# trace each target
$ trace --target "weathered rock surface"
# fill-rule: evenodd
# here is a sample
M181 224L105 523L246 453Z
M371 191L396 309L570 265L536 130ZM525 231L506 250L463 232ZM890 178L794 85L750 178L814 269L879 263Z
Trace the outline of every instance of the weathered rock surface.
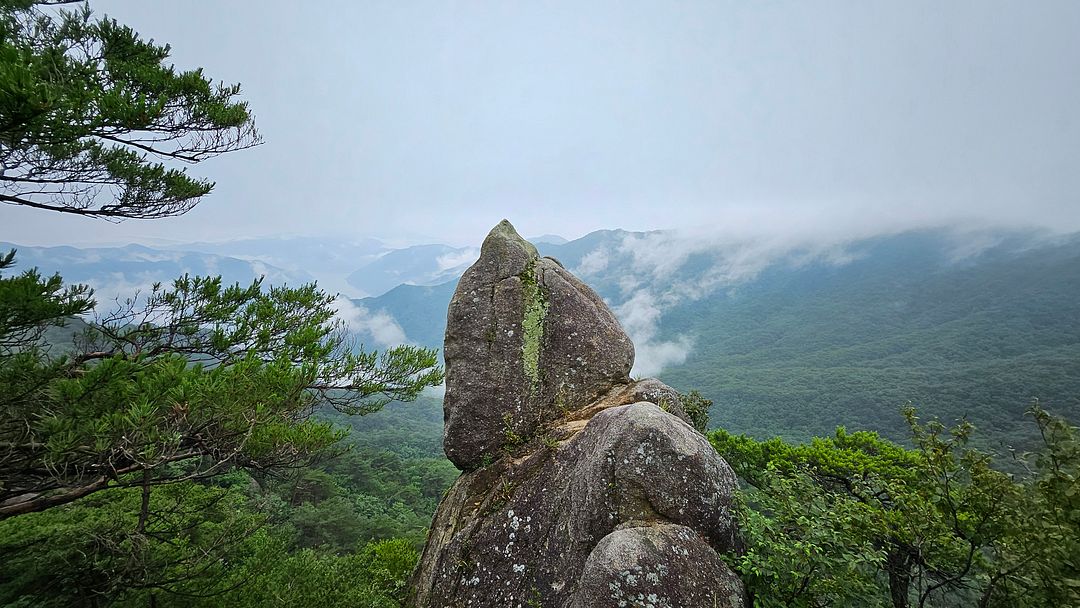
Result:
M446 342L447 383L445 447L449 458L465 471L448 492L437 511L422 558L413 577L412 607L516 607L744 606L742 584L718 556L739 549L731 507L736 477L707 441L687 423L677 392L656 380L630 381L634 348L612 314L596 294L552 260L544 259L504 221L486 238L480 259L464 276L450 306Z
M622 527L601 539L586 561L577 592L570 608L624 608L630 606L649 606L655 608L699 607L704 608L731 608L742 605L743 591L742 583L727 567L713 548L696 540L694 530L674 524L651 525Z
M520 237L509 223L503 220L485 239L479 260L464 273L450 303L444 349L446 377L444 448L449 459L463 470L471 470L499 455L504 445L533 437L538 429L569 411L590 403L618 383L626 383L633 361L633 345L601 298L552 259L540 257L535 247Z

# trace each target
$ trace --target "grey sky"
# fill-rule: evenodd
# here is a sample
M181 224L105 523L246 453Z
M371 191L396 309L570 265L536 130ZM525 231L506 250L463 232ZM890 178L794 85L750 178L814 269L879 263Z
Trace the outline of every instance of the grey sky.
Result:
M115 225L0 206L0 239L25 243L112 242L157 238L196 240L279 234L367 235L416 241L475 243L502 217L509 217L524 234L558 233L571 238L599 228L652 229L674 227L870 231L955 220L1080 229L1080 2L535 2L284 2L107 0L91 6L172 47L179 67L203 66L212 77L242 84L267 144L196 166L193 172L218 180L217 191L184 218Z

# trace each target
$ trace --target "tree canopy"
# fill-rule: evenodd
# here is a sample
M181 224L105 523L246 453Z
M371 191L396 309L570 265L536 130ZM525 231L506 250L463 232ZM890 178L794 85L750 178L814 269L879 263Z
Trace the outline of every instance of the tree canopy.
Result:
M171 47L142 39L132 29L107 18L94 18L87 4L72 10L48 7L73 1L0 0L0 202L40 209L117 220L127 218L158 218L184 214L215 187L213 182L190 176L182 165L197 163L224 153L257 145L261 141L247 103L239 99L240 85L216 84L199 69L180 71L167 62Z
M67 353L39 342L45 327L63 324L74 314L87 312L93 303L85 288L64 289L59 277L43 279L34 269L13 277L0 277L0 468L0 518L53 507L114 486L148 486L213 476L237 467L259 472L301 465L343 437L331 424L310 418L317 407L332 407L351 414L377 410L391 399L410 400L442 378L434 351L405 345L379 353L352 349L342 322L335 317L334 298L309 284L300 288L222 285L220 279L181 277L168 288L157 284L147 296L130 299L115 311L87 324ZM0 264L0 269L13 263L10 254Z
M996 469L989 455L969 446L973 428L964 422L951 429L937 422L921 423L910 408L905 413L911 429L912 450L882 439L876 433L837 431L835 436L796 446L775 438L764 442L715 430L709 438L746 484L741 519L749 550L733 562L752 594L755 606L874 606L899 608L939 606L1020 607L1077 605L1080 601L1080 432L1062 419L1052 416L1036 405L1028 410L1044 443L1036 453L1016 455L1025 475L1015 476Z

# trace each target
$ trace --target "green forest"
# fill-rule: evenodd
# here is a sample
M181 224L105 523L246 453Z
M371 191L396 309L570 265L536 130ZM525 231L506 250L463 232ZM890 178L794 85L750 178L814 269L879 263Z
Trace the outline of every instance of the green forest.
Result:
M696 336L697 346L686 362L663 371L662 379L676 387L695 387L717 403L712 412L714 426L761 437L781 436L800 441L828 433L837 426L877 430L894 440L906 439L907 429L899 409L909 403L950 423L963 419L979 428L981 444L996 451L1031 448L1039 439L1023 412L1033 399L1075 420L1080 414L1080 244L1075 240L1025 247L1016 252L1005 246L969 263L941 263L940 236L927 233L880 239L865 246L864 257L840 268L818 268L795 273L777 269L746 288L726 296L689 303L665 317L663 331Z
M322 463L265 476L234 470L208 479L155 488L152 497L153 520L145 527L143 542L131 533L138 528L140 490L131 488L111 489L62 508L0 520L0 552L9 557L0 563L0 602L12 606L400 606L406 579L416 561L437 503L458 472L441 453L442 412L439 400L421 396L415 403L393 403L380 413L354 419L331 410L318 416L349 427L350 433Z
M417 345L373 351L355 343L333 308L335 297L316 286L226 285L219 278L183 276L109 308L96 301L91 286L68 285L48 268L12 272L18 251L0 254L0 605L18 607L401 606L434 510L458 473L441 452L440 353ZM1041 393L1080 395L1073 294L1029 289L1037 279L1026 266L992 279L975 270L901 294L891 278L869 291L809 288L778 284L774 289L821 313L813 324L787 318L793 309L777 294L774 308L740 308L736 297L717 312L684 310L679 320L705 319L700 340L714 353L673 371L669 380L716 400L709 439L743 482L738 507L744 547L726 558L747 584L753 606L1080 606L1080 438L1071 422L1046 410L1076 413L1075 402L1031 403ZM173 217L191 211L215 183L188 173L192 165L262 143L240 87L170 64L170 49L78 3L0 0L0 155L5 171L0 203L41 211L117 221ZM921 421L922 407L904 385L940 385L943 406ZM1074 288L1080 283L1073 257L1046 261L1045 273ZM870 394L896 412L887 436L835 427L880 428L881 404L865 407ZM1017 438L1022 450L988 452L983 429ZM768 402L769 395L803 404L799 411L739 407L743 399ZM1015 309L1058 318L1046 326L1010 325ZM941 302L970 309L962 324L940 324ZM989 305L949 295L958 289L1008 295ZM986 409L948 409L949 398L986 405ZM752 328L744 344L730 338L734 325ZM849 334L848 343L821 343L820 335ZM895 293L897 307L878 308L883 292ZM707 326L719 315L729 324Z

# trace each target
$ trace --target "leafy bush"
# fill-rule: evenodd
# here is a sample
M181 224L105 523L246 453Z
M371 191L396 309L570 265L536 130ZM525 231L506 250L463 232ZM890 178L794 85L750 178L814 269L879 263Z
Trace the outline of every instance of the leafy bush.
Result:
M1077 429L1035 405L1028 410L1044 443L1038 453L1017 455L1017 462L1029 472L1020 478L995 469L990 456L968 445L974 428L966 422L948 430L938 422L920 423L913 409L905 409L914 449L903 448L869 432L848 433L841 427L834 437L796 446L777 439L761 441L716 430L709 436L714 446L732 465L747 486L741 497L740 517L748 548L744 555L729 558L747 584L755 606L998 606L1007 607L1080 605L1080 443Z

